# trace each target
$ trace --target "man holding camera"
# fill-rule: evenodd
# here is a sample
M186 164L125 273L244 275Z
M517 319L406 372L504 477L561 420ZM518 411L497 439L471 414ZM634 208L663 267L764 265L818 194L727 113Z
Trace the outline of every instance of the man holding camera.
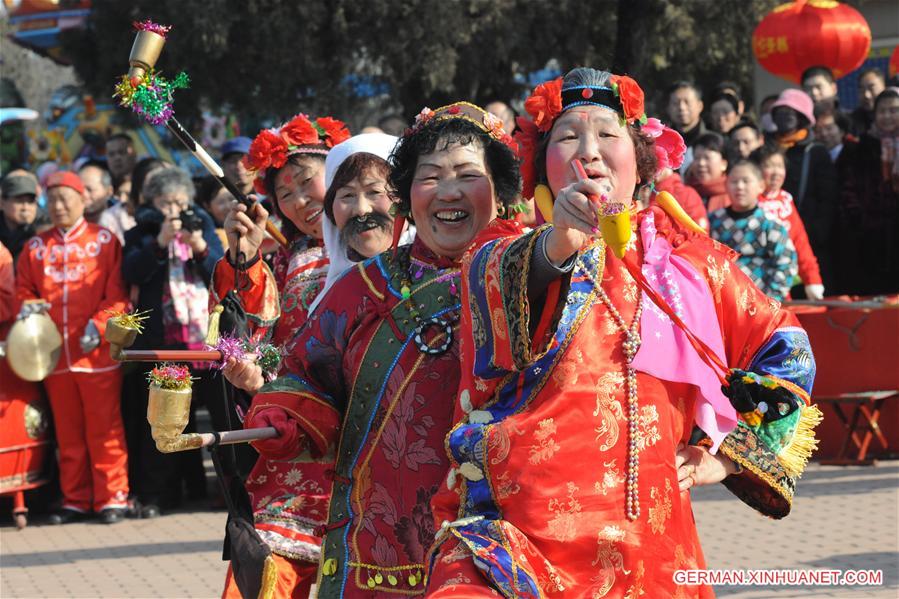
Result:
M144 186L142 194L146 202L136 213L136 227L126 232L123 265L124 280L138 288L136 303L137 310L148 311L143 333L138 337L134 347L158 349L202 349L208 326L208 287L215 264L224 254L211 217L193 203L195 188L188 174L178 167L166 167L154 173ZM146 374L140 371L126 382L128 396L123 401L128 442L131 455L131 481L140 503L139 514L148 519L181 502L182 483L186 483L188 496L199 497L205 493L205 479L199 452L164 455L156 450L146 421L147 385L141 378ZM194 374L201 377L194 385L194 402L203 402L207 395L211 401L221 401L205 371L194 370Z
M122 247L116 237L105 228L86 222L83 216L86 200L84 186L78 176L70 172L56 172L47 181L47 208L53 228L29 239L20 255L16 275L16 300L20 304L19 317L24 318L35 312L47 312L63 336L63 348L56 368L44 381L52 409L59 449L60 480L63 497L62 508L50 517L51 524L62 524L83 519L96 511L104 523L116 523L124 517L128 492L127 457L119 404L122 376L118 364L110 358L108 345L101 336L111 312L127 309L127 295L121 276Z

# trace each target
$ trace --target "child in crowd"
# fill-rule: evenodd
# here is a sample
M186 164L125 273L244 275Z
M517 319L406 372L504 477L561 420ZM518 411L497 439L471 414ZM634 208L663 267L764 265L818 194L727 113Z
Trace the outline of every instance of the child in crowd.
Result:
M761 207L767 217L783 225L788 232L797 254L799 276L804 286L805 294L808 299L823 299L824 288L817 260L809 242L805 227L794 204L792 196L782 188L786 175L786 164L784 152L779 146L767 145L754 151L751 158L761 169L765 189L759 199Z
M730 202L728 207L718 209L710 214L710 236L733 249L738 253L737 263L761 290L774 299L781 300L788 298L791 284L797 272L796 252L785 226L767 217L759 204L759 198L764 189L762 172L757 164L747 159L737 159L728 171L726 186Z

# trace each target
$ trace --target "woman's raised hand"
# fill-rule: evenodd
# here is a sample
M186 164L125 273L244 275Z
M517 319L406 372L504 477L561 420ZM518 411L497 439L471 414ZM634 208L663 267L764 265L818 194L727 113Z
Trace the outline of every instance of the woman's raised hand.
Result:
M268 213L257 201L250 210L242 204L235 202L229 211L224 223L224 227L228 240L229 252L232 262L236 262L238 251L242 252L247 260L251 260L256 254L265 237L265 229ZM249 199L258 199L252 194Z
M547 257L555 264L561 264L572 255L577 252L589 237L599 235L598 224L598 216L599 198L604 195L608 196L612 191L607 181L579 180L561 189L557 195L553 207L553 228L546 242Z

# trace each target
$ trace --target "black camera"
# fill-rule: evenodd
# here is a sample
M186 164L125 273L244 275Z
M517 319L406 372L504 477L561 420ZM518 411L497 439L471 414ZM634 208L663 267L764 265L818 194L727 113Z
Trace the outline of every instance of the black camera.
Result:
M203 229L203 220L192 208L188 208L185 210L181 211L180 216L181 226L182 230L189 232L197 231Z

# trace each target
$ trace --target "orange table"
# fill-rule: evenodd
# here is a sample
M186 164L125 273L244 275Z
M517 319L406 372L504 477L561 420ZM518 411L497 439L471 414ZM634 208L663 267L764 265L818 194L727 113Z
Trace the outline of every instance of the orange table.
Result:
M840 394L836 396L816 396L815 401L821 406L828 403L844 427L845 437L838 454L833 458L820 459L822 464L845 465L872 465L876 460L867 457L871 441L876 438L884 452L889 449L889 444L879 424L880 415L885 403L899 401L899 390ZM855 457L850 457L850 443L858 450ZM853 410L850 415L843 411L844 406Z
M862 298L842 296L826 299L830 306L800 305L787 305L797 316L808 334L816 362L817 370L812 396L825 416L816 433L820 443L814 457L831 463L872 463L873 458L899 453L899 329L899 295L882 298Z

